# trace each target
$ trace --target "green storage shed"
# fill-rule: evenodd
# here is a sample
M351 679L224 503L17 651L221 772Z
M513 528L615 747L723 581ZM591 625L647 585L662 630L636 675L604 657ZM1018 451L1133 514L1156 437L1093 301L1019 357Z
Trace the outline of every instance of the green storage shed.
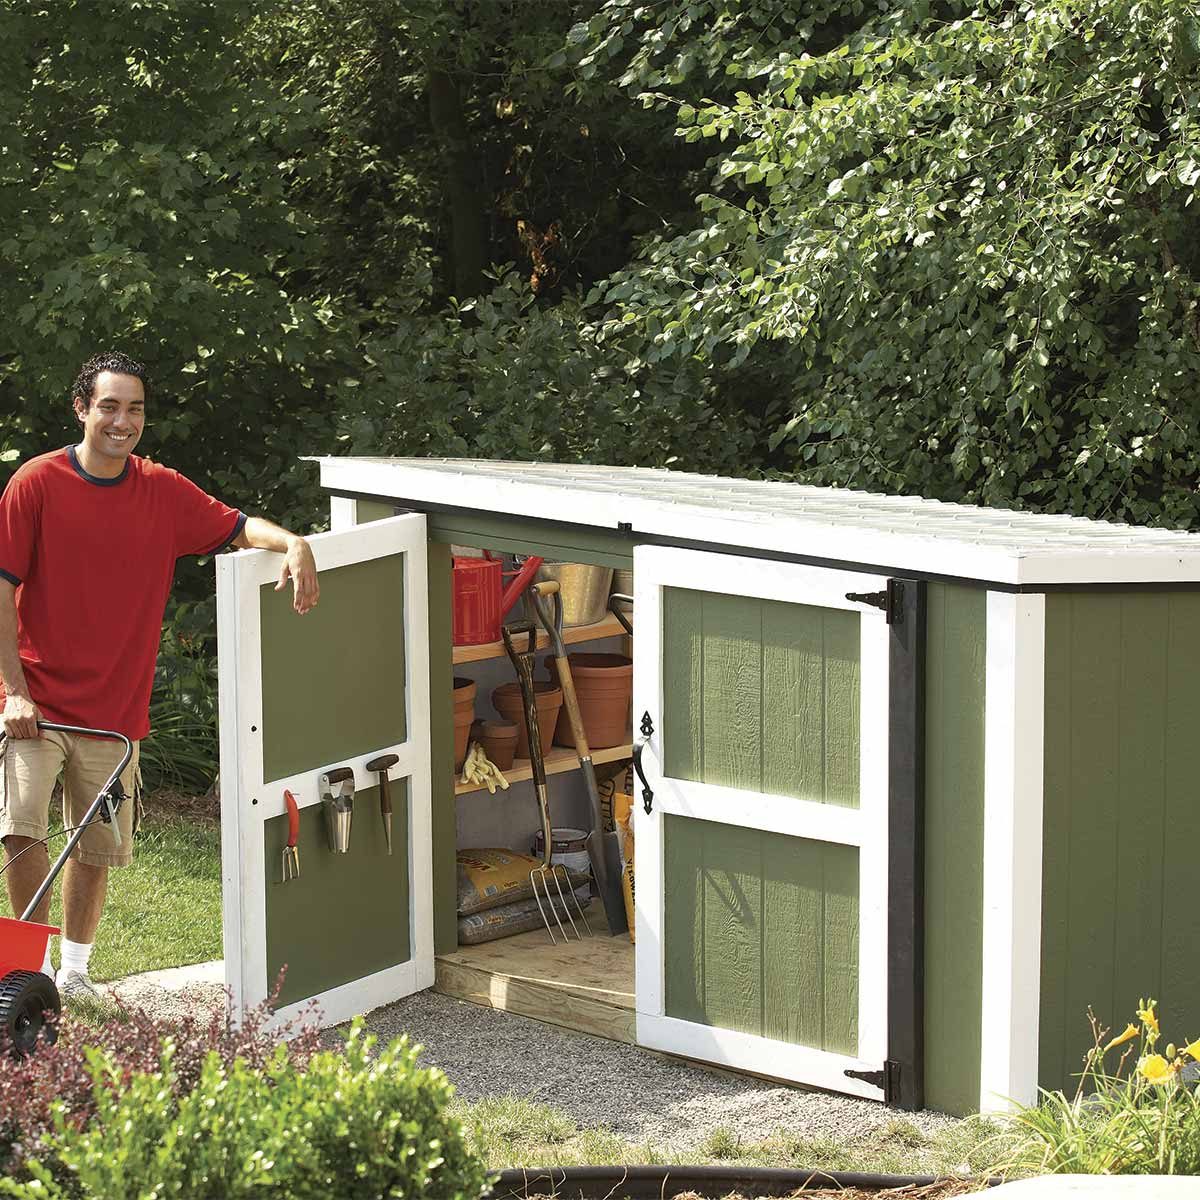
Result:
M314 537L323 602L302 621L290 620L270 553L224 555L218 564L226 973L237 1007L262 1000L286 964L277 1015L284 1020L315 998L330 1023L433 985L456 966L455 852L462 814L451 765L450 547L453 543L635 570L634 701L630 747L637 752L637 948L611 938L605 965L629 958L629 1039L689 1059L912 1107L967 1113L1034 1099L1038 1087L1070 1088L1088 1044L1087 1009L1121 1029L1141 996L1157 996L1171 1031L1200 1032L1200 880L1189 866L1200 837L1200 535L850 491L635 468L351 457L317 459L331 502L331 532ZM329 853L322 823L323 775L338 765L354 772L353 853ZM391 752L395 845L387 854L368 760ZM287 831L284 790L300 804L303 876L284 885L278 866Z

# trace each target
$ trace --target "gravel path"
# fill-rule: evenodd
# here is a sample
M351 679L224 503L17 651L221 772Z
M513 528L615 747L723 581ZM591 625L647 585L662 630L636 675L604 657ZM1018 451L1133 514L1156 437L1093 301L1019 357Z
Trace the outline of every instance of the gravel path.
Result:
M582 1128L605 1127L634 1145L649 1142L684 1151L698 1146L719 1127L746 1141L758 1141L783 1128L792 1136L852 1142L884 1130L899 1115L876 1103L789 1088L684 1064L633 1047L460 1001L428 991L374 1011L366 1019L367 1027L385 1041L406 1032L425 1047L421 1062L442 1068L467 1102L510 1094L538 1100L570 1115ZM223 1005L223 987L205 981L165 987L151 977L132 977L110 986L126 1003L143 1006L160 1014L211 1013ZM903 1116L929 1137L957 1123L952 1118L928 1112ZM337 1045L337 1032L329 1031L328 1044Z

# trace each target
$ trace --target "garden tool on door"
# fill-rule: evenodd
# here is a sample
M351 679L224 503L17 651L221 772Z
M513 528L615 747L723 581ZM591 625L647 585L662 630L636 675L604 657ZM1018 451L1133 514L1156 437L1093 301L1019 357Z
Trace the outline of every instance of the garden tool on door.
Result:
M349 849L354 789L354 773L350 767L340 767L324 773L320 776L320 793L324 804L330 848L335 853L347 853Z
M540 914L553 942L557 941L551 919L552 915L565 942L570 939L561 917L565 914L576 937L582 940L572 906L590 935L590 926L565 868L552 863L553 833L549 811L546 776L538 721L533 673L536 649L536 625L531 621L524 620L502 627L502 636L506 651L516 671L522 695L528 735L533 782L541 819L543 842L542 864L530 870L530 883ZM527 648L519 651L513 639L527 635ZM564 877L568 883L564 892Z
M615 936L629 931L621 883L622 864L618 832L604 830L600 798L590 751L580 712L569 663L561 635L562 607L556 580L535 584L529 591L535 610L550 639L566 708L587 790L592 824L586 843L593 872L611 934Z
M388 770L399 761L399 756L394 753L379 756L367 762L364 768L369 772L379 774L380 811L384 829L388 856L392 854L393 849L392 838L392 807L389 788Z
M284 798L288 819L288 833L287 840L282 852L281 882L285 883L298 878L300 874L300 863L298 851L299 819L299 807L294 795L290 790L284 789Z

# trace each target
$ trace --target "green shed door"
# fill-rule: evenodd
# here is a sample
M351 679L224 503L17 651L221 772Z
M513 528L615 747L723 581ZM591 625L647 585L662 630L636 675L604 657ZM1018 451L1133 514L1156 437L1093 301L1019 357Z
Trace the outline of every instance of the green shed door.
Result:
M303 617L292 610L292 586L276 591L283 556L265 551L241 551L218 559L218 611L224 939L226 979L236 1013L260 1003L278 987L275 1017L284 1022L315 1000L322 1024L331 1024L433 985L433 954L426 527L423 515L406 515L311 537L321 588L319 604ZM349 852L336 854L331 848L322 775L339 767L353 771ZM289 837L285 792L290 790L299 807L299 878L282 881L282 852ZM392 841L388 846L379 775L366 765L384 754L398 757L388 772Z
M642 736L640 759L653 800L637 795L635 832L637 884L636 994L638 1042L646 1047L841 1092L882 1100L883 1087L858 1076L883 1071L887 1048L887 863L889 636L884 612L848 599L847 594L885 590L885 578L672 548L640 547L635 551L636 623L634 727Z

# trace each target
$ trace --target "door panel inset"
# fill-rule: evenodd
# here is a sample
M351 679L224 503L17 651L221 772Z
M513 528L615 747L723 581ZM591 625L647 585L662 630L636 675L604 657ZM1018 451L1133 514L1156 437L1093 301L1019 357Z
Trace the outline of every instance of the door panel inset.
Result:
M372 747L406 740L405 689L396 683L405 679L405 644L396 627L404 611L405 555L394 555L350 564L320 573L321 602L300 620L293 610L291 587L276 592L274 582L259 587L261 630L264 780L268 782L367 753Z
M850 1055L857 1055L859 895L857 848L669 815L664 819L664 919L666 1016Z
M859 803L860 717L860 614L850 611L669 587L663 592L664 771L674 778L854 808Z

